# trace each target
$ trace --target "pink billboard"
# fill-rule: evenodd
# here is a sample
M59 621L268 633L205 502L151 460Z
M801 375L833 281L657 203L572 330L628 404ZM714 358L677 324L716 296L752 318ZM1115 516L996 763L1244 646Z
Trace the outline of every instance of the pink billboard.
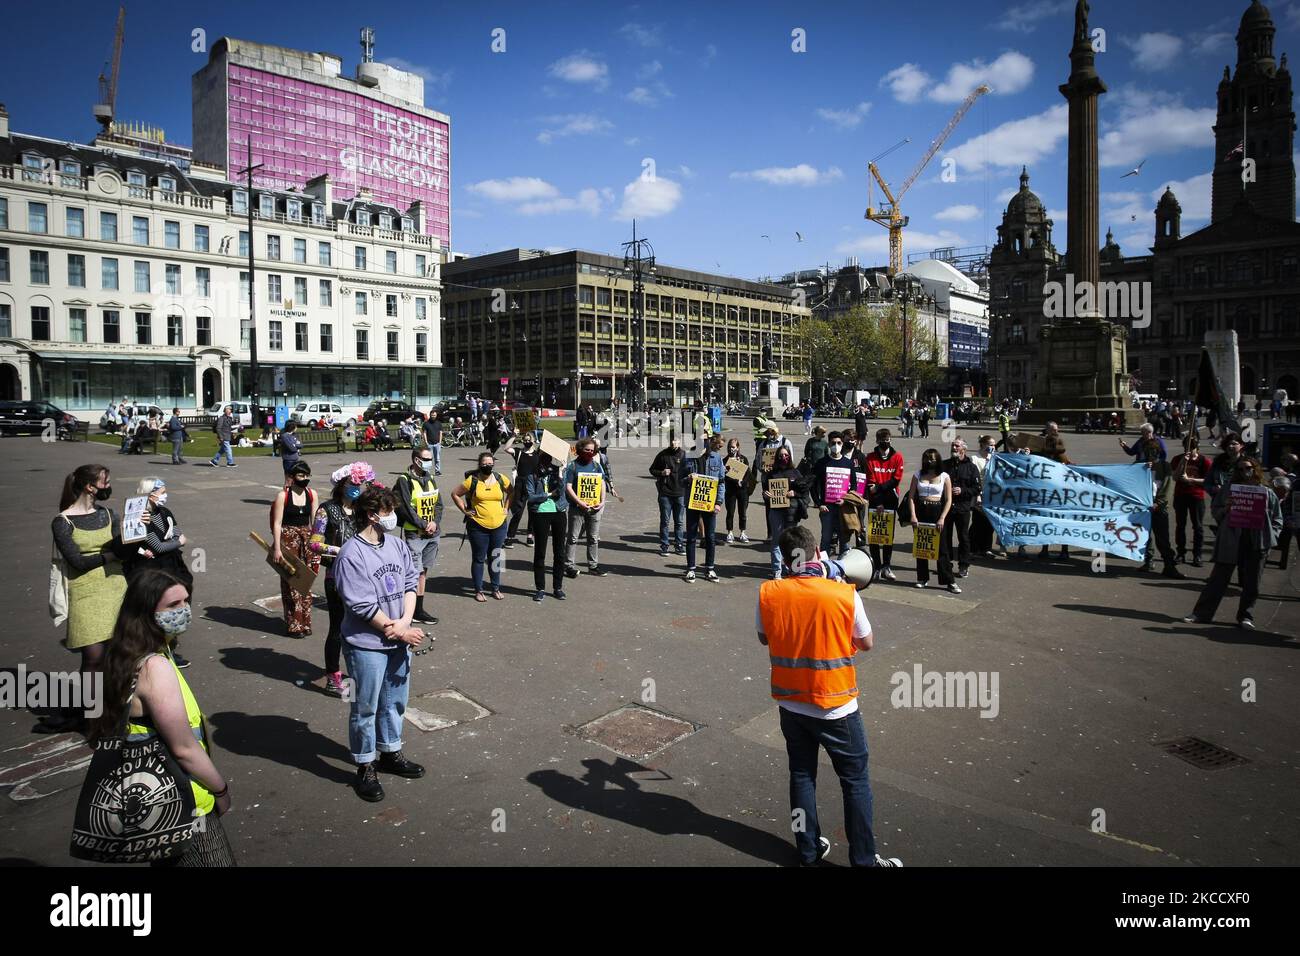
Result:
M301 188L308 180L325 173L331 175L335 199L347 201L363 188L369 189L377 201L389 204L404 212L416 199L425 203L426 233L439 237L445 249L449 244L449 124L354 93L232 64L228 83L229 168L236 171L246 165L246 141L252 136L253 164L263 163L254 180L258 185L280 189Z

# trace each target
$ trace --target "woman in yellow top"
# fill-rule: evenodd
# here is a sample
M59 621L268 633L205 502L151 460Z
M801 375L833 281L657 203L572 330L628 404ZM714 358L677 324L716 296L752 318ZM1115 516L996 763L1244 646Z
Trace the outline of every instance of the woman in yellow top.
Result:
M154 865L206 867L235 866L234 856L219 817L230 810L229 784L210 759L202 712L170 653L173 641L188 628L192 618L189 589L179 578L167 571L147 567L131 579L105 654L103 707L91 730L91 741L119 733L125 722L125 733L136 740L158 735L190 779L195 801L196 832L180 855Z
M500 584L503 547L507 530L507 523L513 491L510 481L503 475L494 475L494 455L486 452L479 456L477 470L468 475L462 485L453 490L452 497L456 506L466 517L466 526L472 549L472 565L471 569L476 601L486 602L483 590L484 565L490 553L492 560L489 568L494 599L503 600Z

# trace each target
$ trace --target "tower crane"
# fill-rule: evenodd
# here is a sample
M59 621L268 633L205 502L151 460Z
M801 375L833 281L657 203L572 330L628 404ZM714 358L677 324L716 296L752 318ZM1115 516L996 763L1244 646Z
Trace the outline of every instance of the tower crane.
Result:
M990 92L990 87L982 84L969 94L941 132L935 137L927 151L895 195L881 175L875 162L910 141L904 140L878 156L868 164L869 173L879 185L885 198L886 205L876 209L873 201L872 182L868 179L869 201L864 217L889 229L890 257L889 276L897 275L903 268L903 228L909 224L909 218L902 215L900 204L903 197L979 97Z
M93 116L107 131L113 122L124 33L125 7L120 5L118 15L109 76L105 76L102 71L98 79L99 93L98 100L93 109Z

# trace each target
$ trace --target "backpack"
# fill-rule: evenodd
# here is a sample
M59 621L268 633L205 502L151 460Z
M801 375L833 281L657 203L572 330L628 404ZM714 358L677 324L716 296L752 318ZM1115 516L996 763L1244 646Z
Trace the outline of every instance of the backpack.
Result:
M470 486L467 498L472 508L474 506L476 490L480 480L485 481L488 479L480 479L476 468L475 469L465 472L465 477L470 480ZM496 478L502 489L503 496L508 492L511 486L509 480L500 475L498 477L494 471L489 474L488 478Z

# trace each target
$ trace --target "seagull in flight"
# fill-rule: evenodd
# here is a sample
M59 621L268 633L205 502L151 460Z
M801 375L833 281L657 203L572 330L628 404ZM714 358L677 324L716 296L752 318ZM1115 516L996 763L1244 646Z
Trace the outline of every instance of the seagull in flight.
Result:
M798 242L803 242L802 234L798 231L796 231L795 234Z
M765 234L759 236L762 238L767 239L770 243L771 239L770 236Z
M1131 176L1136 176L1140 174L1141 170L1147 159L1143 159L1138 165L1138 166L1122 176L1120 178L1127 178Z

